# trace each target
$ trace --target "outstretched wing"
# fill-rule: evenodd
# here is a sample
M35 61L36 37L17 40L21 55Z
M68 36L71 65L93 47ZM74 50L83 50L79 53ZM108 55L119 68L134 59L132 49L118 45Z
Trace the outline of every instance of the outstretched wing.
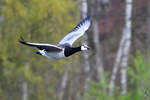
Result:
M38 48L38 49L47 51L48 52L58 52L63 50L61 48L54 45L49 44L45 44L37 43L26 42L23 40L19 40L19 42L25 45L26 45Z
M72 31L61 40L58 44L59 45L69 44L71 47L73 43L80 37L81 37L90 26L91 22L90 20L90 16L87 17L78 24Z

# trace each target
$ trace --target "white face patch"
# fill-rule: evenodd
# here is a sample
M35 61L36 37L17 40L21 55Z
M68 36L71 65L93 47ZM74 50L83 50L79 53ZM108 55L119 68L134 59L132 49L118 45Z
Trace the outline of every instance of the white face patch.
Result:
M90 48L86 45L82 45L84 46L81 46L81 51L85 51L89 49Z

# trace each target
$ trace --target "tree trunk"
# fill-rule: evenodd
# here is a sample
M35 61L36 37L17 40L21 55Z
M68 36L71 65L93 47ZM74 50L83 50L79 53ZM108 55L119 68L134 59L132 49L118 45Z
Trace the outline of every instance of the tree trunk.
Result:
M0 17L0 30L2 28L2 24L4 20L4 16L2 14ZM2 10L2 6L0 4L0 12Z
M148 50L148 54L149 56L150 44L150 1L148 1L147 9L148 13L147 11L148 14L147 19L147 44Z
M25 67L24 73L22 79L23 79L22 86L22 100L28 100L28 85L27 81L24 76L25 74L26 69L30 68L29 67L29 63L27 62L25 62L25 64L24 69Z
M83 58L84 61L83 70L84 77L85 75L84 80L85 80L84 83L84 92L87 92L89 87L90 77L90 70L89 57L88 52L84 52L83 55L84 60ZM81 6L82 10L82 19L86 17L87 15L88 10L86 9L88 9L87 0L82 0L82 8ZM88 37L86 33L84 34L86 35L84 35L82 43L85 44L87 44Z
M22 100L28 100L28 85L26 81L25 80L22 84Z
M122 55L123 55L124 43L125 39L124 34L123 34L120 44L119 49L118 49L115 61L112 72L109 86L109 91L108 95L111 95L113 92L114 87L115 83L115 81L117 73L121 59Z
M110 2L110 0L101 0L101 3L105 6L107 6Z
M60 86L58 97L59 99L57 100L63 100L64 95L66 86L67 85L68 77L69 72L68 74L70 66L67 66L66 70L65 68L64 74L62 78L62 80Z
M98 20L100 18L98 18L101 11L101 9L100 0L91 0L88 2L89 8L90 6L89 12L92 17L92 31L93 33L91 37L93 38L93 42L92 40L94 48L94 53L93 60L94 58L94 63L93 67L94 67L98 74L97 75L98 80L103 80L104 82L105 78L103 65L101 60L100 41L99 37L100 35L99 31Z
M127 0L126 3L125 23L125 28L123 29L123 33L120 44L117 54L116 59L114 64L112 73L111 78L110 84L109 87L109 93L108 93L109 95L112 94L114 87L116 77L119 66L120 64L121 66L121 84L122 94L125 94L126 92L126 69L128 57L130 47L131 43L131 18L132 4L132 0Z
M124 46L122 59L121 66L121 90L122 88L121 92L123 96L124 95L127 93L127 73L126 75L127 69L127 64L129 53L130 48L131 44L131 30L132 28L131 23L132 9L132 0L126 0L126 12L125 16L126 14L125 19L125 27L123 33L125 37L125 46Z
M98 27L98 23L94 18L93 23L93 34L95 49L95 54L96 52L95 56L95 60L94 58L95 62L95 65L97 69L98 74L98 78L103 81L105 80L104 73L103 65L100 57L101 57L100 51L100 47L99 34Z

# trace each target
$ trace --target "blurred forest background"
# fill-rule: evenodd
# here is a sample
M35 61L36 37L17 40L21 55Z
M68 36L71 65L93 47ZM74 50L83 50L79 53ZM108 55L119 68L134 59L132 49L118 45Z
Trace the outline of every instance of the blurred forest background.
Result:
M0 0L0 100L150 100L150 0ZM68 58L61 60L52 60L32 53L36 49L26 47L18 43L18 40L22 35L26 41L57 44L60 39L74 28L82 19L89 15L91 16L92 24L90 28L85 35L74 44L74 46L80 45L84 43L88 44L92 49L90 51L78 53Z

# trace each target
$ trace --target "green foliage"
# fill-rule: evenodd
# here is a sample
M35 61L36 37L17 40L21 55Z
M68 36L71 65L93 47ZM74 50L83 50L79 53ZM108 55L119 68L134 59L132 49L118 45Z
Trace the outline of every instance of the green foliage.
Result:
M142 56L140 52L137 52L137 55L133 62L133 66L135 67L130 67L128 68L129 74L128 76L130 80L129 81L128 86L129 84L129 92L130 90L130 89L135 88L131 91L133 91L132 94L133 96L134 94L137 99L135 100L141 100L143 99L148 100L150 99L150 95L147 93L150 93L150 88L149 83L150 85L150 79L149 74L150 76L150 70L149 66L150 66L149 60L150 59L144 56Z
M48 100L45 98L52 97L48 99L54 100L56 97L55 84L58 80L59 75L62 75L61 71L66 64L65 60L53 61L41 56L33 54L32 51L34 51L37 49L26 47L18 43L19 36L23 36L27 41L36 42L47 42L55 44L68 32L72 29L75 24L73 14L77 14L74 8L77 7L76 6L73 0L60 0L62 1L54 0L14 0L16 1L10 0L3 0L2 3L3 8L0 12L0 15L5 17L4 18L0 32L0 89L0 96L1 100L7 100L11 98L11 100L21 100L22 92L22 84L24 81L28 83L28 90L29 88L28 99L31 100ZM55 73L59 74L57 77Z
M98 83L92 82L91 82L89 91L87 94L86 92L83 98L83 100L107 100L107 95L106 91L104 87L107 85L105 84L103 84L103 83L99 81Z
M147 58L143 56L138 52L137 51L137 55L134 59L130 66L128 66L128 82L127 80L128 87L128 91L126 95L124 97L121 93L120 90L120 86L116 86L114 92L112 96L108 97L108 91L109 82L105 84L103 84L100 82L92 82L90 87L89 92L85 93L82 100L132 100L149 100L150 98L150 76L149 78L150 72L150 67L149 69L150 64L148 60L145 59ZM104 88L105 87L107 88Z

